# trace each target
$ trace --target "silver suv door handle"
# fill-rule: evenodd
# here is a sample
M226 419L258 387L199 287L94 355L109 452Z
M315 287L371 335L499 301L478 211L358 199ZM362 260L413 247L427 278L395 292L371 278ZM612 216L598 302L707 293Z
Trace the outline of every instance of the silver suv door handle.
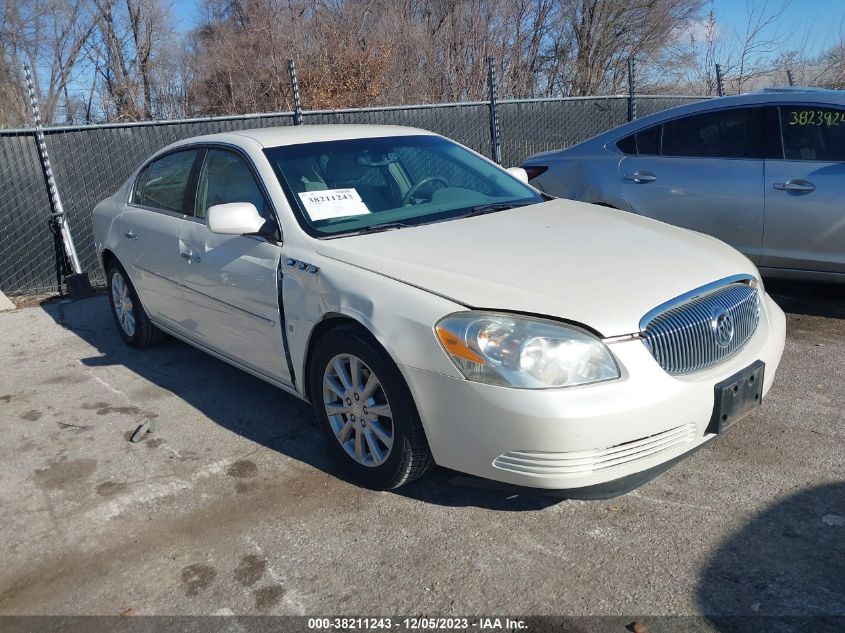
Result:
M127 239L132 240L136 240L138 239L138 235L134 233L130 228L129 230L124 233L124 235Z
M774 183L773 188L777 190L800 192L811 192L815 190L815 185L809 181L798 179L792 179L794 180L789 180L784 183Z
M181 252L180 254L182 258L186 260L190 264L201 262L201 258L192 252Z
M625 179L632 181L637 184L643 184L653 182L657 180L657 177L653 173L644 171L637 171L636 173L630 174L624 176Z

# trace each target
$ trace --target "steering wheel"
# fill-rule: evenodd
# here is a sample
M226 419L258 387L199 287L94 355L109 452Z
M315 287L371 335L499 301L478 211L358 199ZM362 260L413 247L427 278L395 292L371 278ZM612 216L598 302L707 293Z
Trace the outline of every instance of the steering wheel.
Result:
M421 180L411 187L404 195L401 202L401 206L406 206L418 191L425 186L434 182L439 182L445 187L450 187L449 183L445 178L438 176L431 176Z

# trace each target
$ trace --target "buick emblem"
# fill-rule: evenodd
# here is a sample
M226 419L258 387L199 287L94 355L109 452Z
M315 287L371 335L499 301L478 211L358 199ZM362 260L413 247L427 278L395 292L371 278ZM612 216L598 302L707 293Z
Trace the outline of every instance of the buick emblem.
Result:
M724 308L717 308L714 312L711 322L711 326L716 344L722 348L727 348L733 340L734 334L734 324L733 319Z

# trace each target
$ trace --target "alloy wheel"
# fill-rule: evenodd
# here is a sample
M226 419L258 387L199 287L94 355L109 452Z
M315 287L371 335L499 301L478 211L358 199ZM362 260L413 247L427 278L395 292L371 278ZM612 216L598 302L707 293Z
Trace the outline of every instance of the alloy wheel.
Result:
M337 440L352 459L359 464L368 467L380 467L388 458L392 449L394 437L394 429L392 413L386 394L376 374L359 358L351 354L339 354L332 358L325 369L323 379L323 402L330 426Z
M117 319L124 333L130 338L134 336L136 329L136 321L134 311L134 305L129 292L128 284L120 272L115 272L112 277L111 286L111 293L112 301Z

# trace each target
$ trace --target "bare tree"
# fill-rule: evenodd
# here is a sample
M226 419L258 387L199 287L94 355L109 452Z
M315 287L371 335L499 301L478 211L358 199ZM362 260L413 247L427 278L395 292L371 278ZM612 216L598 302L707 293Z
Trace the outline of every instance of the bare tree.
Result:
M654 83L655 90L662 91L682 85L683 91L693 94L715 95L717 91L715 71L716 63L721 66L726 94L734 94L751 90L767 84L776 83L775 78L786 84L785 68L805 63L806 50L784 51L785 34L778 29L788 5L788 1L773 7L767 0L749 0L746 9L746 19L739 29L728 29L720 22L717 12L712 9L703 20L694 20L688 23L685 33L667 53L669 57L657 65L663 70Z
M697 16L703 4L703 0L563 0L556 30L554 54L567 56L555 80L564 94L585 95L620 91L625 83L627 58L634 56L645 62L652 60L674 40L689 21Z
M4 50L0 54L0 128L18 127L26 124L26 101L20 75L8 58Z
M0 4L0 14L2 18L0 29L0 47L4 61L14 77L26 63L31 68L43 119L46 123L55 122L61 105L65 106L65 121L69 116L70 88L81 74L80 64L95 26L95 17L89 0L7 0ZM28 120L25 111L16 114L22 120Z
M154 78L161 51L173 35L169 22L169 7L159 0L95 0L97 9L97 58L96 71L100 76L104 87L102 99L107 114L118 120L151 119L156 113L156 88Z
M783 14L790 4L790 0L787 0L775 9L771 9L767 0L760 1L749 0L745 30L739 34L739 47L726 66L726 70L736 93L743 92L751 81L771 70L771 66L767 62L771 55L781 47L783 40L783 34L774 30Z
M783 15L789 1L747 0L748 14L742 29L727 30L714 9L702 15L707 0L202 0L197 28L181 38L172 25L170 0L0 0L0 126L27 120L19 76L24 61L33 67L46 121L132 120L200 114L223 114L288 110L293 107L286 59L296 58L304 104L310 109L484 99L486 95L487 57L496 59L501 97L561 96L618 93L625 89L627 59L637 58L641 92L716 93L715 63L722 65L729 93L751 89L791 71L800 81L840 87L845 79L845 57L841 43L820 55L807 55L811 47L784 51Z

